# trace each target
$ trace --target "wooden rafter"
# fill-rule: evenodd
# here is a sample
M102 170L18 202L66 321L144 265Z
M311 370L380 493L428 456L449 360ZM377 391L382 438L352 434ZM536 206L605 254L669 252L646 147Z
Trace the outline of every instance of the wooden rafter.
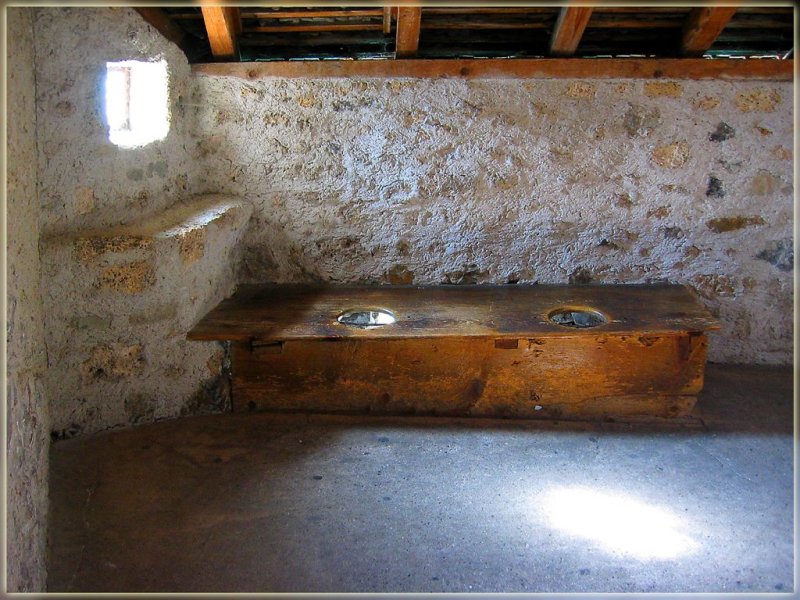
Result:
M561 9L553 31L550 43L550 54L557 56L569 56L575 53L581 38L587 25L593 9L584 7L565 7Z
M202 6L201 10L213 56L219 60L231 59L238 60L239 55L238 50L237 36L241 31L241 19L238 8L218 6Z
M179 25L173 21L170 17L164 10L157 8L136 8L135 10L141 15L146 22L152 26L164 37L168 40L174 43L189 57L193 52L193 48L191 36Z
M400 7L398 10L397 20L396 41L396 56L399 58L414 56L418 50L421 19L421 7Z
M738 9L734 7L704 7L693 9L689 14L684 25L681 46L681 53L686 56L700 56L709 49Z
M681 59L616 59L546 58L542 59L458 59L430 60L420 59L394 60L288 61L245 63L217 63L197 64L192 67L194 72L204 75L232 76L252 80L275 77L284 78L343 78L352 77L375 78L404 77L415 78L524 79L531 78L554 79L566 78L593 79L672 79L701 80L705 79L728 80L743 79L773 81L793 81L793 60Z
M383 8L383 33L387 35L391 33L392 13L392 9L389 5Z

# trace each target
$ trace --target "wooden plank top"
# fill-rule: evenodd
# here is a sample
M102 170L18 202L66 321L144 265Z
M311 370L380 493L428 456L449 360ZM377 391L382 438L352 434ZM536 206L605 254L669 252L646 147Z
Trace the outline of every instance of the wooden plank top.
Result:
M202 319L187 335L190 340L272 341L354 339L391 339L459 337L521 338L543 336L570 337L580 335L666 334L671 335L717 329L718 324L689 288L681 285L491 285L394 286L244 285ZM396 323L367 329L340 324L336 318L346 310L384 308L396 316ZM562 308L595 310L605 316L606 322L595 327L577 328L556 324L548 316Z
M192 65L193 73L205 76L227 76L255 80L267 78L391 78L399 77L420 78L507 79L550 79L573 78L604 79L664 79L697 80L703 79L793 81L795 62L791 59L723 59L681 58L677 59L651 58L624 59L620 58L592 58L488 59L433 59L280 61L225 63L205 63Z

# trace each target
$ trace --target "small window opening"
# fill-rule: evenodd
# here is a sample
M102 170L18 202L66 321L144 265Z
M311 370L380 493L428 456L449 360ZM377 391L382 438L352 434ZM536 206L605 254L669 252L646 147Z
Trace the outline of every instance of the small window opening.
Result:
M162 60L155 62L133 61L107 62L105 97L106 103L106 117L109 130L109 140L116 145L127 148L141 147L152 142L165 138L169 130L168 89L168 74L166 61Z

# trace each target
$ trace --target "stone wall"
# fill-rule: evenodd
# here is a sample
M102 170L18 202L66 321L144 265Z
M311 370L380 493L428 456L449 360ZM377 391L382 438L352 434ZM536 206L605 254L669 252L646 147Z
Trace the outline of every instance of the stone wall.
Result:
M193 102L200 106L193 155L206 165L197 188L235 193L255 203L240 274L240 281L320 281L400 284L642 282L665 280L690 284L722 323L722 331L711 335L710 360L731 362L790 363L792 359L793 252L792 247L792 84L746 81L542 80L246 80L230 77L198 76Z
M218 343L188 343L184 335L201 316L234 290L237 243L251 209L236 199L222 199L223 208L195 197L194 174L203 167L193 161L191 129L195 112L190 100L192 81L186 57L130 8L38 8L35 21L40 198L42 214L42 278L49 367L46 380L51 399L52 437L58 439L184 415L224 411L229 401L225 347ZM170 128L166 138L137 148L121 148L109 141L105 110L106 62L164 60L168 65Z
M120 224L129 220L131 215L150 214L166 208L177 200L192 193L195 168L186 149L189 142L188 130L193 118L193 109L186 100L190 83L190 70L186 57L175 45L167 41L131 8L54 8L37 9L35 27L38 59L36 65L40 176L40 198L43 214L42 228L49 234ZM105 87L106 63L125 60L152 60L166 59L169 71L171 127L166 138L135 149L120 148L109 142L105 111Z
M174 417L227 411L230 404L226 347L219 343L188 342L185 335L194 324L232 291L240 241L252 206L237 199L210 195L180 203L151 218L135 218L125 226L105 230L44 238L41 245L43 279L48 282L44 292L48 329L47 349L52 368L48 376L55 400L51 409L54 437L61 439L121 426L146 423Z
M36 129L33 27L31 9L7 8L7 31L14 33L8 36L7 107L7 291L7 470L7 591L12 592L42 592L46 588L45 552L48 480L49 416L42 378L46 365L43 322L43 307L39 284L40 263L38 250L40 213L37 196Z

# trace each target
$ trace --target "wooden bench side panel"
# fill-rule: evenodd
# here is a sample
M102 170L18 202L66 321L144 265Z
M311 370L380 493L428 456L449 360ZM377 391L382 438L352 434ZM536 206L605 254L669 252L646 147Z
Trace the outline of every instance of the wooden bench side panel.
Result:
M546 418L574 418L634 415L677 416L687 414L694 404L696 394L702 389L707 337L700 333L672 336L603 335L560 338L447 339L296 341L250 349L246 344L235 344L233 362L233 407L238 413L253 410L304 410L324 412L352 412Z

